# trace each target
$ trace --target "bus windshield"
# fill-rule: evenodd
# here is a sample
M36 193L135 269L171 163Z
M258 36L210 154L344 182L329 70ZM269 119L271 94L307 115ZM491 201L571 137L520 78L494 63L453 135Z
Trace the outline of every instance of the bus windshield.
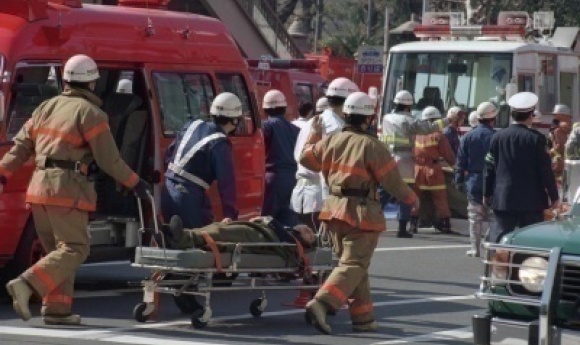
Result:
M512 65L512 53L426 53L410 52L408 53L392 53L388 72L386 91L383 100L383 113L391 112L393 104L392 100L397 92L404 89L409 91L413 94L415 101L413 112L416 116L427 106L436 106L444 116L447 109L453 106L459 106L468 112L475 110L482 101L492 101L497 105L500 111L496 123L497 127L506 127L509 123L509 109L506 103L505 96L506 85L510 80Z

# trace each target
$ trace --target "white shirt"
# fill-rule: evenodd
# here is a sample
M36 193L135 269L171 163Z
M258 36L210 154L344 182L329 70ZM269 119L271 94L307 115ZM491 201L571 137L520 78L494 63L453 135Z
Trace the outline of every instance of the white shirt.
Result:
M309 120L303 117L299 117L299 118L293 121L292 120L292 124L296 126L302 130L309 122L308 122Z

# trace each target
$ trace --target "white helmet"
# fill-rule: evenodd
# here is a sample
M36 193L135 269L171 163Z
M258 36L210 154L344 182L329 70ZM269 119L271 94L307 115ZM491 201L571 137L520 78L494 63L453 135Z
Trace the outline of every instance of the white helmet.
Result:
M571 116L571 112L570 108L566 105L562 104L556 104L553 109L552 114L556 115L560 115Z
M538 110L534 110L533 117L532 119L533 123L542 123L542 117L543 117L542 113Z
M214 116L221 116L231 118L236 118L242 116L242 105L240 100L235 94L227 92L223 92L218 95L213 101L210 110L210 114Z
M88 83L96 80L99 78L99 74L97 65L93 59L88 56L82 54L78 54L70 58L66 63L64 67L63 80L67 82L79 82Z
M480 104L477 108L477 112L479 113L479 119L491 119L496 117L497 115L497 110L496 106L492 103L488 101L485 101Z
M286 98L283 93L278 90L273 89L273 90L268 91L264 96L263 101L263 109L269 109L283 107L287 107L287 103Z
M371 116L375 115L375 103L371 97L367 93L357 91L351 94L347 97L343 106L343 113L350 115L360 115Z
M422 112L422 117L421 115L422 120L433 119L439 119L441 118L441 114L439 110L435 107L431 106L427 106Z
M316 112L321 112L325 110L329 107L328 100L326 97L322 97L317 101L316 106Z
M359 90L358 86L355 83L348 79L343 77L340 77L333 80L328 86L326 93L326 97L337 97L346 98L354 92L358 92Z
M394 100L392 101L396 104L399 104L411 106L414 102L412 94L409 91L405 90L401 90L396 94Z
M132 81L128 79L121 79L118 83L117 90L116 92L118 93L125 94L131 94L132 92Z
M454 107L449 108L447 113L448 117L450 115L458 115L463 112L463 109L461 107L457 106L452 106Z
M479 114L477 111L473 111L469 114L468 121L469 125L472 127L476 127L479 123Z

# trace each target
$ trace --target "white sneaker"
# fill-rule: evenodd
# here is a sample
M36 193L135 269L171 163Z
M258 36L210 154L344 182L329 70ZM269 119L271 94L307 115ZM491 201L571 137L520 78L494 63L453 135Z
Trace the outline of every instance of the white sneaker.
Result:
M466 252L466 256L471 257L480 257L480 253L475 250L469 250Z

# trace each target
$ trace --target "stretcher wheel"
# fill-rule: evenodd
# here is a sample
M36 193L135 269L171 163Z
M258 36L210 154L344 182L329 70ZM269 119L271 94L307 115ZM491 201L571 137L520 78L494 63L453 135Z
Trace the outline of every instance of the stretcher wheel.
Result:
M260 298L252 301L250 305L250 313L255 317L260 317L264 311L267 305L267 300L262 298Z
M191 314L197 310L204 308L197 300L195 296L182 294L178 296L173 296L174 301L176 305L183 314Z
M196 310L193 313L191 319L192 326L197 329L201 329L207 326L208 323L212 315L212 310L208 307L204 307L204 308Z
M133 315L136 321L141 322L146 322L155 309L153 305L144 302L140 302L142 303L137 304L134 309L133 311Z

